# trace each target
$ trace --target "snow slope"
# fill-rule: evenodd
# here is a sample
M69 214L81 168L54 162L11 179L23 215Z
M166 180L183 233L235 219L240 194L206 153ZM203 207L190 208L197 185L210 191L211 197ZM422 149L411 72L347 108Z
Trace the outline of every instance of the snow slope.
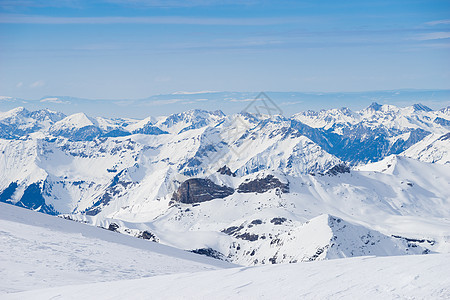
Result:
M450 254L438 255L391 257L363 257L310 263L241 268L185 274L178 274L141 279L68 286L7 295L4 299L122 299L126 298L143 299L299 299L450 299Z
M42 214L0 202L0 279L0 298L4 298L4 293L16 292L47 287L147 277L165 274L210 270L233 267L234 265L221 261L187 252L145 240L135 238L84 224Z
M412 146L400 154L400 155L417 159L423 161L431 163L446 164L450 164L450 132L443 135L433 134L429 135L421 141Z

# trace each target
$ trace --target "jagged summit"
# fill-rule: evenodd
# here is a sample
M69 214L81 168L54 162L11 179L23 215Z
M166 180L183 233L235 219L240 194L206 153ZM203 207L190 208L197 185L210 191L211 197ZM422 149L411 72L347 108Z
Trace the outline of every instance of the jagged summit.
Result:
M378 102L375 102L371 103L370 107L369 105L367 109L370 109L374 111L379 111L382 107L383 106L377 103Z

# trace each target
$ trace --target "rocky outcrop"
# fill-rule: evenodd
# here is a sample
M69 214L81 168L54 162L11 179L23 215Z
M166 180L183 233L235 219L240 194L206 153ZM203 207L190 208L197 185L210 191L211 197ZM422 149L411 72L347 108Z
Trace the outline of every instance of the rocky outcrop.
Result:
M236 177L236 172L231 172L230 168L225 165L226 166L221 167L217 172L223 175L226 175Z
M181 185L176 192L174 192L172 199L175 201L188 204L197 203L208 201L219 198L224 198L234 193L234 189L226 186L220 186L208 179L194 178L185 181Z
M223 260L227 260L225 256L220 252L211 248L202 248L198 249L192 250L190 252L211 257L216 259Z
M272 219L269 221L275 225L280 225L284 223L287 219L283 217L276 217Z
M335 175L346 173L350 173L350 169L347 165L343 164L338 164L340 165L336 165L328 170L325 174L326 175L333 176L337 176Z
M289 193L289 183L283 183L277 178L272 175L269 175L264 178L262 178L244 182L239 185L238 190L239 193L252 193L250 192L263 193L272 189L278 188L284 193Z

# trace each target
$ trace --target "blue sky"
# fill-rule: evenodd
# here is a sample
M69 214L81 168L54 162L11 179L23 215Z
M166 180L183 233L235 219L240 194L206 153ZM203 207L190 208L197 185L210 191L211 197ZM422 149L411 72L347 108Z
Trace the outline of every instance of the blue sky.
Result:
M406 88L423 89L450 89L450 1L280 1L234 0L226 1L204 0L189 1L169 0L112 0L94 1L72 0L0 0L0 95L36 99L48 95L68 95L78 97L115 99L128 98L140 98L179 91L316 91L320 92L382 90Z

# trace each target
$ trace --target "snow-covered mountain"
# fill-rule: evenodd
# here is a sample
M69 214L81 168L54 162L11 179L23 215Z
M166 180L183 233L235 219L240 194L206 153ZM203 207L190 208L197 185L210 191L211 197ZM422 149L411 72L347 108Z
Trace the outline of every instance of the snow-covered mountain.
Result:
M448 109L434 111L420 104L404 108L375 104L356 113L346 109L299 113L290 118L282 116L242 113L227 116L219 111L192 110L164 117L139 120L123 118L107 119L78 113L68 116L49 111L30 112L19 108L1 114L0 163L0 201L50 214L63 214L66 218L86 222L122 233L140 237L145 233L149 240L245 265L296 262L366 255L393 255L450 251L450 167L448 163L450 120Z
M19 107L10 111L3 113L0 112L0 138L5 139L16 139L38 131L45 130L58 121L59 121L65 117L65 115L61 113L51 111L46 109L35 111L29 111L23 107Z
M401 155L417 159L423 161L433 163L446 164L450 164L450 133L448 132L442 135L438 134L431 134L419 142L410 147L400 154Z

